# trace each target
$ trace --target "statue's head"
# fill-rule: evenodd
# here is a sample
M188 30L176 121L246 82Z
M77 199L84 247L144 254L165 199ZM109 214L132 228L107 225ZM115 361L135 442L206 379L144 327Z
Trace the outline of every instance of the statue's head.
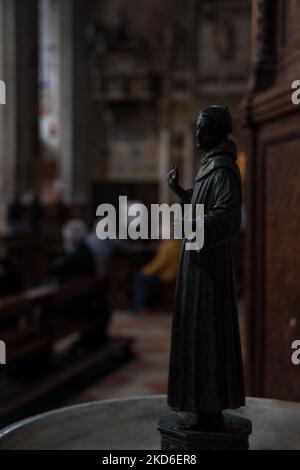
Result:
M197 146L203 150L208 151L215 146L220 144L226 140L232 131L232 117L228 107L224 107L213 105L201 110L198 116L197 123L196 137L197 139Z

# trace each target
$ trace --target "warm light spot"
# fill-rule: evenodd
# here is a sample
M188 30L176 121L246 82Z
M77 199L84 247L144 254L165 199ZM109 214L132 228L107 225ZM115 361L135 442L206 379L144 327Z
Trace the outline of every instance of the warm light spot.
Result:
M243 182L245 181L246 173L246 154L244 150L239 150L238 154L238 158L237 162L240 169L242 181Z

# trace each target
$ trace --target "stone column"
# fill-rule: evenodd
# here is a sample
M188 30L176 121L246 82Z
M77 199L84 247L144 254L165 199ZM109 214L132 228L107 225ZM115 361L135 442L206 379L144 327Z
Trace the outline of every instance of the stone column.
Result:
M86 28L89 20L90 0L74 0L74 25L75 29L74 46L74 105L74 126L75 130L74 137L74 186L73 197L75 202L82 203L87 203L89 196L89 184L91 176L90 169L89 121L91 106L89 99L89 94L88 59L88 53L86 37Z
M1 225L3 228L5 209L8 199L15 190L21 194L25 191L35 189L37 173L38 151L38 92L37 69L37 0L29 0L25 2L14 0L0 0L0 78L6 82L6 105L1 105L0 116L0 127L1 131L0 144L1 185L0 190L1 210Z
M16 9L15 0L0 0L0 79L4 81L6 86L6 105L0 104L0 234L6 233L6 209L8 201L10 197L16 189L16 178L17 126L17 114L16 101L17 97L16 92L17 71L16 66L16 28L15 17Z
M66 203L72 202L73 192L73 153L74 149L73 138L74 134L73 115L74 76L73 73L74 50L73 29L73 0L60 0L60 37L61 45L60 56L61 60L60 67L61 113L60 111L61 134L61 150L60 173L60 177L62 185L62 197Z
M89 1L75 0L60 0L61 54L61 78L61 125L62 129L61 144L61 164L60 169L64 200L68 203L87 203L88 196L89 168L88 121L89 112L88 89L87 54L85 34L89 9Z
M31 191L37 189L38 165L39 150L38 139L38 0L16 0L16 83L17 131L17 188L22 193L29 190Z
M4 25L3 18L3 1L0 1L0 80L2 80L0 83L1 90L0 103L0 202L0 234L3 230L3 223L5 215L4 215L3 211L5 211L5 204L3 207L4 181L4 157L5 159L4 150L4 119L5 121L4 108L6 99L6 95L4 101L3 97L3 87L6 86L2 82L4 78L3 57L4 53L3 29Z

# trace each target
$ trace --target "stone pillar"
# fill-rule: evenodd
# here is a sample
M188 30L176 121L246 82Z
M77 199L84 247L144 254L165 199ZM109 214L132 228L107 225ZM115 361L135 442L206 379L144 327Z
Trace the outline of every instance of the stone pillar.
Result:
M4 85L3 54L4 54L3 27L3 1L0 1L0 80L2 80L0 83L1 90L0 103L0 202L0 234L3 230L3 222L5 218L4 210L5 212L5 206L2 201L4 193L4 131L4 118L5 120L4 108L6 100L6 96L4 101L3 89ZM6 95L6 90L4 94Z
M38 0L16 0L16 70L17 78L16 83L17 91L16 89L17 98L16 102L17 112L17 188L22 193L29 190L37 190L38 164L39 151L38 138Z
M0 234L3 230L3 224L5 217L5 205L1 202L3 201L4 187L4 160L5 156L4 149L4 123L5 117L4 108L6 99L6 95L4 100L3 92L4 82L3 83L4 77L3 59L4 51L3 30L4 26L3 15L3 1L0 1L0 80L2 80L0 83L1 88L0 105L0 202Z
M6 86L6 105L0 104L0 234L6 233L6 209L9 198L16 189L16 156L17 146L16 147L17 136L16 79L17 81L16 59L16 30L15 17L16 9L15 0L0 0L0 79L4 81Z
M89 99L90 93L89 89L88 64L88 53L86 37L86 28L89 20L90 0L74 0L74 25L75 29L74 46L74 79L74 127L75 131L74 136L74 184L73 197L75 202L82 203L87 203L89 196L89 182L91 177L90 170L89 122L91 107Z
M35 189L36 185L38 154L38 97L37 64L37 0L29 0L25 2L18 0L0 0L0 79L6 82L6 105L1 105L0 114L0 171L1 175L0 184L0 232L5 232L5 213L8 200L15 190L21 194L25 191Z
M66 203L71 203L73 194L73 153L74 149L73 140L74 131L73 118L73 104L74 86L73 63L74 59L73 42L73 0L60 0L60 4L61 54L60 74L61 106L60 118L61 126L61 150L60 173L60 177L62 185L62 197Z
M68 203L86 203L88 198L89 164L88 125L89 105L88 96L87 49L85 37L85 33L88 20L89 2L80 0L60 0L61 54L61 88L61 125L62 129L61 144L61 164L60 169L64 200Z

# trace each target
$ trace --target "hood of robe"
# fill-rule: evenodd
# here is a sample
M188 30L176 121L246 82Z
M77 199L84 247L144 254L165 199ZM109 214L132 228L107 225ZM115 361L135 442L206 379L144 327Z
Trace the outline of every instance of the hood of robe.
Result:
M236 173L239 178L239 169L236 163L237 157L237 146L232 140L228 139L219 145L214 147L206 153L203 157L201 166L198 173L196 177L196 181L206 176L210 173L217 168L225 167L229 168Z

